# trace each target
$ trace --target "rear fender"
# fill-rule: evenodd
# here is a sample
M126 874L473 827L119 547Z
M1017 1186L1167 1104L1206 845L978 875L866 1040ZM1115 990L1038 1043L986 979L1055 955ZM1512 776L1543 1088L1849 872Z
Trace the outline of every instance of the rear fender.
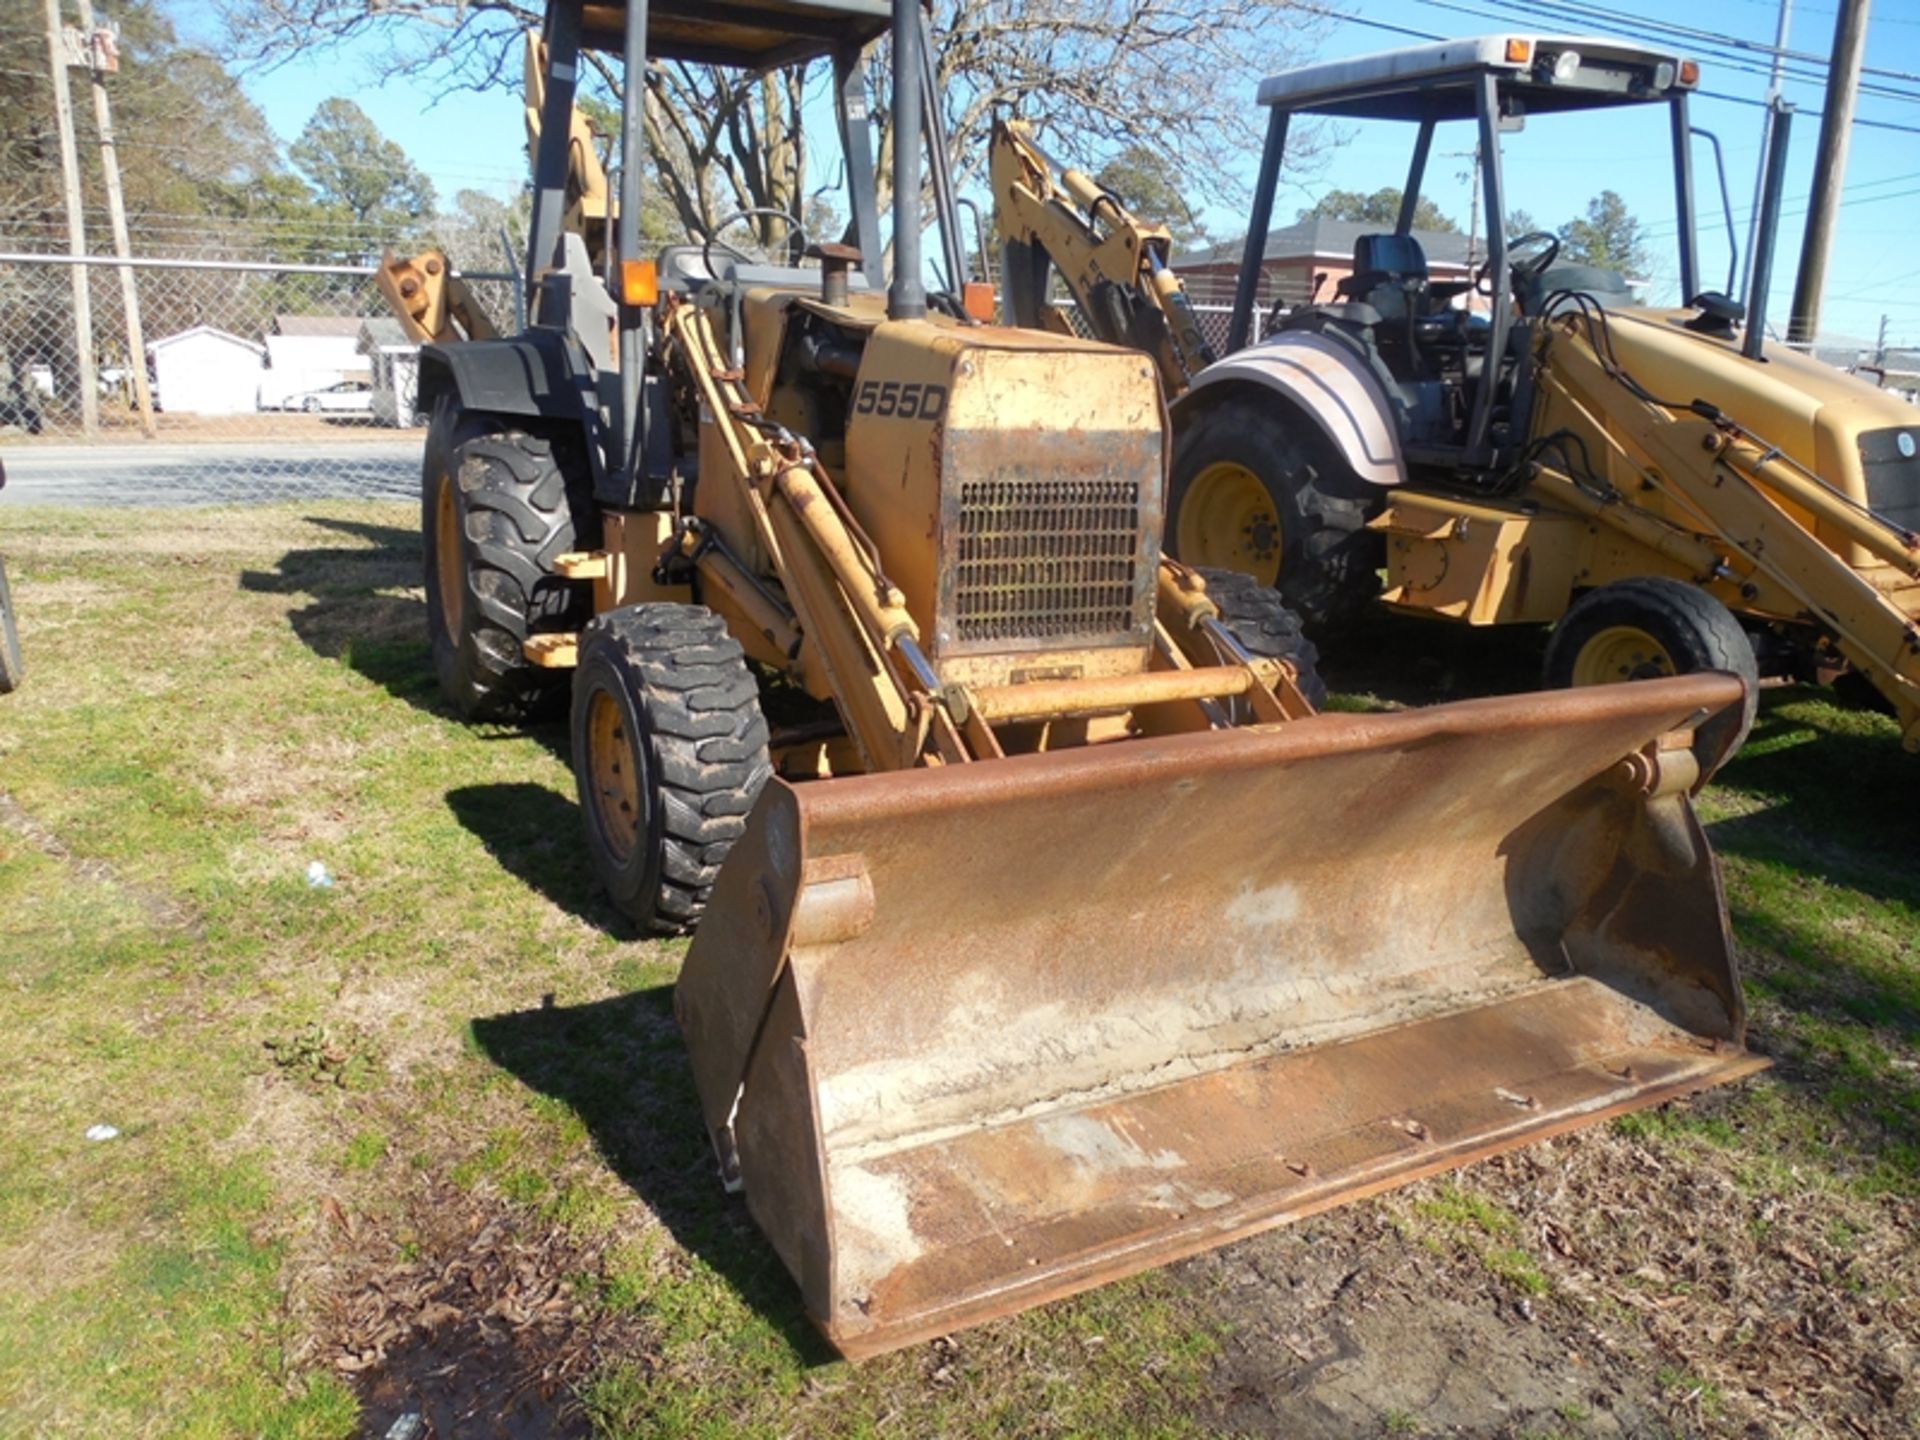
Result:
M1225 401L1232 393L1266 392L1289 403L1313 419L1339 449L1359 479L1385 487L1406 482L1406 469L1392 410L1377 378L1353 355L1321 334L1287 331L1205 368L1195 380L1192 389L1173 404L1173 419L1177 425L1186 414Z
M420 351L419 408L429 413L442 394L455 396L461 409L508 415L534 416L589 425L597 418L594 376L584 354L558 331L536 329L508 338L425 345Z

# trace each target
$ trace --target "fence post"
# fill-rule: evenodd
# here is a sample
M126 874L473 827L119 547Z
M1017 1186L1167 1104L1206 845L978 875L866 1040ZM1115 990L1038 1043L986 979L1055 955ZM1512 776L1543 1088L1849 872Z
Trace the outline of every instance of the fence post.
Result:
M60 0L44 0L67 216L70 254L83 258L87 253L71 99L66 70ZM84 434L95 437L99 426L98 391L91 322L89 278L83 265L75 263L71 271L73 294L75 341Z
M105 78L93 41L95 26L91 0L76 0L81 29L89 40L89 73L115 253L123 262L131 257L131 250ZM137 287L133 267L123 264L118 269L126 326L129 371L143 432L148 439L155 438L156 426L148 382Z

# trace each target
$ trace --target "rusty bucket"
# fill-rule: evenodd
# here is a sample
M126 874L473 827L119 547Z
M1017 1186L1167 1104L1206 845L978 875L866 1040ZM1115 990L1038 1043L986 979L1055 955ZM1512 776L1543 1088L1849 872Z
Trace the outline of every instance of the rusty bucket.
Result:
M1754 1071L1717 868L1685 794L1692 760L1674 734L1740 698L1738 681L1714 674L1170 738L767 790L722 873L675 998L721 1167L800 1284L808 1310L838 1349L856 1359L1058 1297L1495 1152Z

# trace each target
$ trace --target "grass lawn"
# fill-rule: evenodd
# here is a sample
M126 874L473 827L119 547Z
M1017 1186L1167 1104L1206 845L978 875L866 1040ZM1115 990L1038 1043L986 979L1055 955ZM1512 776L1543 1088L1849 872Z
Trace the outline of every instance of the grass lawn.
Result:
M1920 759L1900 754L1891 723L1799 691L1769 692L1752 742L1701 804L1723 862L1766 1077L1371 1202L1227 1252L851 1369L812 1336L779 1263L714 1179L668 997L680 947L634 941L588 883L563 735L469 729L440 711L426 661L416 516L408 507L359 505L168 513L0 510L0 539L20 612L28 683L0 704L0 964L8 1024L0 1112L0 1434L314 1437L372 1434L423 1405L440 1434L797 1435L1288 1433L1285 1386L1253 1376L1250 1340L1277 1313L1232 1290L1225 1265L1351 1245L1364 1278L1329 1301L1333 1318L1361 1333L1366 1287L1409 1275L1405 1329L1418 1332L1444 1300L1595 1357L1622 1403L1661 1433L1913 1434L1920 1403ZM1415 1399L1371 1404L1360 1433L1622 1433L1577 1396L1506 1417Z

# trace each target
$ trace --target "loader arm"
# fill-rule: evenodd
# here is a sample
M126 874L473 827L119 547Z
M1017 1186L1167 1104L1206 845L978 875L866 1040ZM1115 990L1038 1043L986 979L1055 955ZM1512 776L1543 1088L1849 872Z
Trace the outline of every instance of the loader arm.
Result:
M1920 752L1920 538L1853 504L1844 495L1728 419L1659 405L1624 393L1576 322L1569 321L1567 334L1554 336L1552 364L1543 367L1542 388L1576 414L1650 489L1660 492L1691 520L1697 533L1720 541L1722 582L1735 587L1748 608L1783 617L1809 619L1828 635L1838 653L1864 674L1894 707L1906 749ZM1788 506L1825 519L1880 562L1874 570L1858 571L1833 551ZM1638 515L1632 504L1602 504L1596 518Z
M1004 252L1004 292L1012 323L1028 328L1066 332L1066 319L1047 299L1048 271L1057 269L1095 339L1148 352L1153 357L1168 399L1185 391L1196 373L1216 358L1199 328L1181 282L1169 267L1171 237L1165 227L1143 223L1114 196L1081 170L1056 166L1038 146L1026 126L1015 121L996 123L991 140L990 164L997 229Z

